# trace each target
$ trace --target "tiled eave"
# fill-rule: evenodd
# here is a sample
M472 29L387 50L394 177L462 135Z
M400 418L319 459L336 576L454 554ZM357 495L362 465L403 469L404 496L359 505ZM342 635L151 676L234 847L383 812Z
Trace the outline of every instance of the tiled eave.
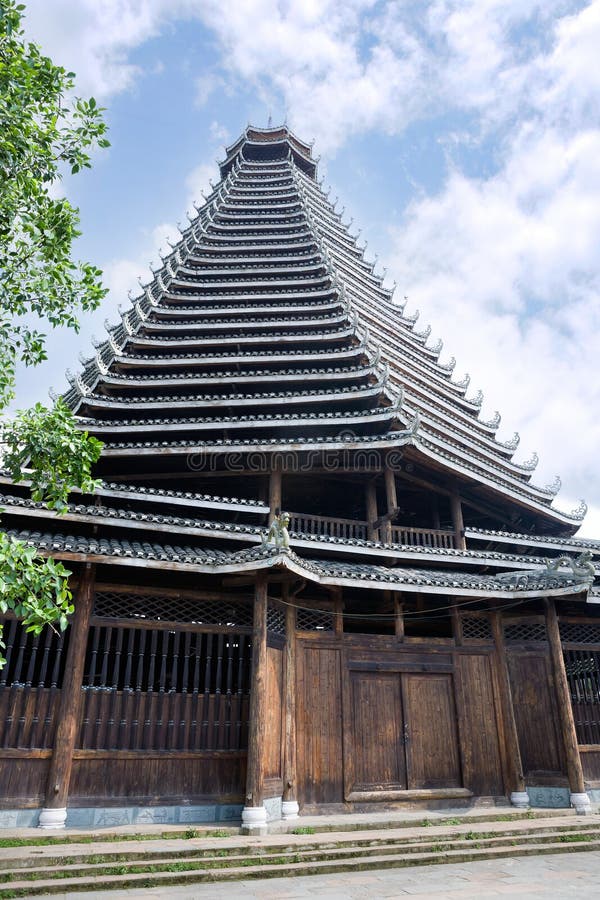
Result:
M542 535L530 535L485 529L465 528L465 537L470 540L482 541L543 549L562 550L573 552L579 550L589 550L600 557L600 540L572 537L554 537Z
M266 406L288 404L306 404L358 401L376 398L382 393L383 385L379 383L372 386L364 387L355 386L351 388L330 390L265 392L250 395L242 394L199 395L188 397L168 396L150 397L146 398L126 396L121 398L88 395L81 399L86 406L104 409L135 410L139 411L181 409L201 410L213 408L244 407L260 405Z
M162 432L196 431L211 430L218 428L237 429L283 427L289 428L298 427L312 427L316 425L346 427L352 425L360 425L378 423L393 423L397 418L394 410L386 408L381 410L358 412L317 413L309 414L302 412L296 414L231 417L225 416L212 419L195 418L194 420L184 419L171 419L103 421L89 418L79 419L77 424L81 428L95 434L113 435L133 431L141 433Z
M81 537L28 531L9 531L8 534L36 548L40 554L64 561L87 562L210 574L225 574L271 570L288 571L313 582L325 585L381 590L398 589L404 592L443 596L514 600L554 596L587 595L589 585L565 574L538 572L513 573L503 576L483 576L452 572L433 572L425 570L390 568L373 565L301 559L294 552L265 545L232 553L202 550L195 547Z
M0 503L5 516L16 516L22 519L44 520L64 529L63 522L140 532L162 533L183 538L220 540L261 544L267 529L261 525L217 521L178 515L155 508L144 509L126 509L80 503L70 503L67 512L58 516L43 503L5 494L0 496ZM530 556L492 551L462 550L447 548L419 547L374 541L292 533L290 537L292 549L360 559L371 557L382 564L395 565L408 562L422 564L427 561L436 565L466 568L491 568L503 571L517 570L542 571L546 569L546 557ZM124 499L141 499L132 491L119 494ZM114 500L116 492L103 491L102 495ZM562 544L558 549L576 552L578 548L569 548ZM223 511L225 504L214 504L213 508ZM148 508L149 498L142 496ZM204 503L203 508L210 508L210 503Z
M221 346L226 346L271 344L320 343L324 341L348 339L354 337L354 329L350 327L329 330L322 327L314 332L293 331L285 334L276 332L261 334L217 334L205 337L150 337L146 338L138 335L131 335L128 340L132 345L150 348L168 348L169 350L196 347L210 346L217 342ZM290 327L298 327L303 323L290 323Z

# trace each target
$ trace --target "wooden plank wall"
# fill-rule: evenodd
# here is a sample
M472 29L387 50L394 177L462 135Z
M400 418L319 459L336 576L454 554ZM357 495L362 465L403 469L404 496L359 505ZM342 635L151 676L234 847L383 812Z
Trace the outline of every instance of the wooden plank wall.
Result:
M283 725L284 657L282 646L267 646L266 704L267 712L266 735L266 743L264 757L265 797L281 796L283 792Z
M558 711L548 650L520 650L511 648L508 654L508 662L514 710L524 773L528 784L539 783L562 783L566 774L566 763L558 726Z

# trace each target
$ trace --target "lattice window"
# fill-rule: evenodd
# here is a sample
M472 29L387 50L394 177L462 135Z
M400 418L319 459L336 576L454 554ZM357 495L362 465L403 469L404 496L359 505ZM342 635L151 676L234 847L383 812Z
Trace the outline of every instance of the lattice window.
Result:
M64 672L69 630L64 633L57 633L47 626L40 635L33 635L16 618L3 621L6 664L0 672L0 746L7 748L47 748L53 745L56 714Z
M600 623L571 623L560 621L560 631L561 641L569 643L596 644L600 644Z
M187 628L129 628L93 625L89 633L83 681L84 709L78 745L85 749L194 750L242 750L247 740L247 713L250 685L251 639L247 634L215 632L208 633Z
M462 632L464 639L474 640L482 642L492 642L493 636L490 622L487 616L482 616L464 615L461 618Z
M600 652L588 650L564 650L565 668L570 691L573 714L579 744L600 744Z
M545 642L547 638L545 622L538 622L525 621L521 622L516 622L506 623L504 627L505 638L507 642Z
M269 602L267 612L267 631L277 635L285 636L286 632L286 616L284 608L273 602Z
M334 614L330 611L324 611L313 609L298 608L297 613L297 629L303 631L334 631Z
M95 617L138 619L171 622L183 622L198 625L219 626L229 628L252 627L253 617L253 607L251 603L242 603L219 600L209 601L183 597L178 598L111 592L96 593L94 612Z

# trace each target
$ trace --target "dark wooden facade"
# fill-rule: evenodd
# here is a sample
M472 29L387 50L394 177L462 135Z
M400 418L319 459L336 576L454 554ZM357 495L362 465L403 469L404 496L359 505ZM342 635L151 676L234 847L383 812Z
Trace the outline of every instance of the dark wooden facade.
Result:
M522 806L533 788L585 808L590 789L600 788L600 617L593 582L600 544L572 537L584 510L568 514L553 507L554 487L539 488L530 481L534 462L513 462L516 443L496 440L497 420L481 420L479 396L467 397L467 382L453 379L452 368L383 285L317 181L310 148L284 129L248 130L221 164L221 181L147 287L78 375L66 397L85 428L106 442L97 472L104 482L94 499L74 495L62 520L29 499L28 488L2 480L5 528L72 567L77 614L65 634L28 635L14 618L5 620L8 662L0 677L0 812L44 809L42 824L61 825L66 810L100 810L94 824L115 823L124 810L136 809L140 821L195 821L223 811L260 826L266 816L307 811L378 808L377 804L471 804L482 798L510 798ZM289 510L289 544L280 510Z

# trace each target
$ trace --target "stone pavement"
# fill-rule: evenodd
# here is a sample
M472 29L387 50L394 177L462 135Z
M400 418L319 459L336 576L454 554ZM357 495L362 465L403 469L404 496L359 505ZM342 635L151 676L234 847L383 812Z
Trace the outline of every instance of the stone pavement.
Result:
M484 900L488 898L510 897L524 900L600 900L600 851L591 851L455 864L290 878L280 878L180 887L54 894L54 900L153 900L248 900L296 900L317 897L329 900L355 900L404 897L416 900Z

